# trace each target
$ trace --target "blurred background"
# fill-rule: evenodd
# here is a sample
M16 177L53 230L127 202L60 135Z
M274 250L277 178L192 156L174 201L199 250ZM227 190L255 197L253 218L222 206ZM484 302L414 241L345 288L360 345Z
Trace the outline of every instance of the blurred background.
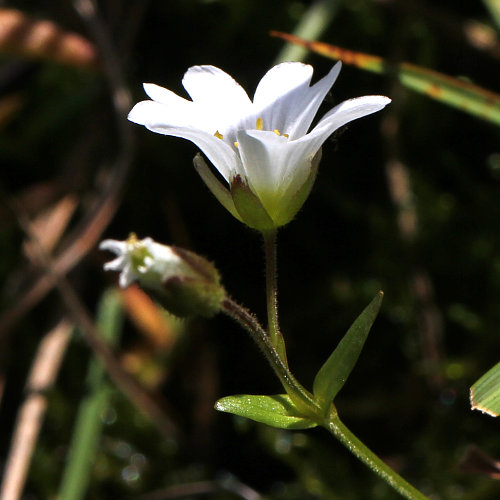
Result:
M180 81L188 66L211 63L227 71L252 95L258 81L279 58L301 57L315 67L315 79L324 75L335 62L317 54L283 54L286 43L269 35L270 30L296 33L356 51L376 54L394 63L411 62L498 92L500 57L498 1L336 0L313 2L294 0L149 0L0 1L0 301L0 459L4 471L3 498L46 499L164 498L257 499L395 499L399 496L322 429L294 432L278 430L214 411L213 404L220 397L238 393L273 394L282 390L262 355L243 330L224 317L182 322L162 312L137 288L117 292L117 275L101 270L109 255L96 249L103 238L125 239L131 231L196 251L216 263L229 294L265 320L264 264L260 236L237 222L218 204L191 166L196 147L184 140L160 136L125 120L131 105L145 98L141 82L154 82L186 97ZM470 409L469 386L498 360L500 341L500 145L497 125L403 88L394 75L376 75L345 65L319 116L344 99L369 94L389 95L394 101L386 110L353 123L325 143L318 178L311 195L296 219L279 233L279 293L281 325L286 337L291 369L306 387L357 315L381 288L385 293L384 304L356 368L336 401L342 419L365 443L431 499L499 499L498 464L487 457L500 458L497 420ZM38 440L29 438L41 424ZM105 362L96 364L96 351Z

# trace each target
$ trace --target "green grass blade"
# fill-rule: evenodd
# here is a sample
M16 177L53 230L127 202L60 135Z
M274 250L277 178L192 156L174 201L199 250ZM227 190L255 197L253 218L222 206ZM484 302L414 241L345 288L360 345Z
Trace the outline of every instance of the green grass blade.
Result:
M375 320L381 306L383 296L383 292L379 292L353 323L336 348L318 372L314 381L313 390L315 398L325 413L329 411L331 403L340 390L343 386L355 365L358 359L372 325Z
M303 15L299 23L294 31L295 35L303 38L314 39L319 38L331 23L337 12L340 4L340 0L316 0L307 10ZM275 60L276 64L287 61L304 61L308 51L307 48L296 45L286 45L281 51Z
M500 362L499 362L478 380L471 388L470 393L470 397L472 409L476 409L495 417L500 416Z
M409 63L393 64L377 56L352 51L335 46L320 42L308 41L293 35L273 31L271 34L307 48L312 51L333 59L340 60L346 64L352 65L371 72L396 76L404 86L438 101L500 126L500 95L478 86L450 76Z
M69 457L67 465L64 471L60 488L57 498L61 500L79 500L85 498L88 485L99 444L102 427L101 415L108 405L112 389L106 379L104 368L100 362L94 358L90 363L86 381L86 385L88 394L82 401L79 408L69 452ZM105 341L112 345L116 343L121 332L123 316L121 296L117 290L110 290L104 294L100 302L97 320L97 326Z

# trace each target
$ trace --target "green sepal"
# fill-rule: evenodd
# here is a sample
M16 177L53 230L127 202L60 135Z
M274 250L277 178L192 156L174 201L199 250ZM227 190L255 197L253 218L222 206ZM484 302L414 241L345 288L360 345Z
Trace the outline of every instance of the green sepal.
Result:
M333 352L318 372L315 378L313 386L314 397L326 415L329 410L332 402L346 381L357 361L366 340L371 327L375 320L381 306L384 292L380 291L354 322Z
M216 410L241 416L277 428L298 430L311 428L317 426L317 423L301 415L294 406L289 396L284 394L270 396L266 395L237 395L225 397L217 401L215 405Z
M237 211L245 223L250 227L263 232L276 229L276 225L264 207L259 199L252 191L246 182L238 175L232 180L230 189L233 201Z
M491 416L496 417L500 415L500 362L482 376L479 380L475 382L470 391L470 399L472 409L479 410Z
M181 259L185 269L177 275L171 276L163 281L159 280L157 275L142 274L139 281L142 287L163 307L171 313L181 318L196 316L211 317L218 313L226 296L226 292L220 281L220 275L214 264L193 252L175 246L171 246L172 251Z
M153 297L169 312L180 318L199 316L208 318L212 317L220 311L223 301L226 296L225 290L222 286L202 280L197 280L187 277L172 277L165 281L162 289L148 289Z
M198 153L193 160L194 167L206 185L219 202L237 219L241 222L243 222L235 206L229 190L218 180L204 160L200 153Z
M317 176L318 168L322 154L321 148L312 159L311 162L309 175L300 188L296 191L294 195L287 199L287 203L282 203L278 212L274 217L275 222L278 227L285 225L290 222L301 208L307 199L311 191Z

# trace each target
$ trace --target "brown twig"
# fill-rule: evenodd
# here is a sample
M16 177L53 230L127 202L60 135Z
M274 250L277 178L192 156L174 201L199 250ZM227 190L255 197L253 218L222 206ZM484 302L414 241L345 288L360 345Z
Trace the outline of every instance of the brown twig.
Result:
M60 367L68 342L71 336L72 324L65 318L57 326L47 333L40 343L26 386L26 398L18 413L17 419L0 491L0 497L4 500L18 500L22 494L31 459L39 435L48 401L44 393L53 385Z

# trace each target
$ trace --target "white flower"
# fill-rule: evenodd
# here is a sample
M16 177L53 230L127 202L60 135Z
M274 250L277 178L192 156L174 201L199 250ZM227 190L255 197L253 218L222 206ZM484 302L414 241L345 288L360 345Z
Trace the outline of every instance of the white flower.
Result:
M391 101L385 96L367 96L345 101L327 112L310 131L311 124L321 103L340 72L341 64L337 63L324 78L310 86L313 70L312 66L294 62L280 64L269 70L259 83L252 102L240 85L230 76L214 66L194 66L187 71L182 82L192 101L183 98L168 90L153 84L144 84L145 91L152 100L143 101L134 106L129 115L129 120L142 125L155 132L187 139L196 144L212 163L228 184L229 190L214 175L199 156L195 158L195 165L206 184L223 205L237 218L260 230L271 229L285 224L291 220L306 199L314 181L321 146L336 129L353 120L378 111Z
M180 275L187 276L192 276L193 274L180 257L176 254L172 248L155 242L150 237L139 241L134 233L125 241L121 241L108 239L101 242L99 246L100 250L107 250L116 254L118 257L104 265L104 271L120 271L119 283L122 288L126 288L133 282L139 280L146 280L153 284L156 280L159 285L172 276Z
M214 265L199 255L181 248L159 244L149 238L139 240L133 232L126 241L111 240L103 240L99 246L100 250L107 250L115 253L118 257L104 265L104 270L120 271L119 283L122 288L127 288L133 281L138 281L140 286L145 289L168 310L177 316L184 317L196 315L210 317L218 312L226 295L224 288L220 282L220 276Z

